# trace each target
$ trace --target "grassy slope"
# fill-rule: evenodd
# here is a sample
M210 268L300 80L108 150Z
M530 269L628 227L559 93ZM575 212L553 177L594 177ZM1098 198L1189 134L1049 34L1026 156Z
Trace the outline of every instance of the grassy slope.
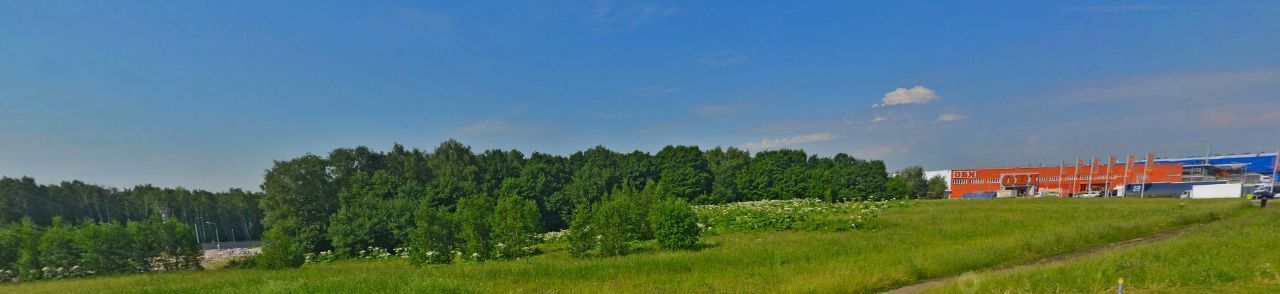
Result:
M1195 222L1204 222L1241 211L1241 201L1196 201L1091 199L965 200L915 202L912 207L891 210L881 219L882 227L872 231L735 234L708 238L711 247L698 252L649 252L619 258L573 259L560 250L524 260L473 264L458 264L417 269L399 261L374 262L358 261L308 266L301 269L281 271L233 270L139 275L33 283L0 286L0 292L47 293L122 291L151 292L380 292L396 291L459 292L465 291L500 292L696 292L807 292L865 292L888 289L923 279L954 275L980 268L1025 262L1044 256L1126 239Z
M931 292L939 293L1007 292L1018 293L1028 292L1045 293L1113 293L1117 278L1126 277L1128 293L1280 293L1280 257L1277 253L1280 237L1280 209L1252 209L1240 217L1195 227L1176 237L1165 241L1108 252L1053 266L998 275L977 275L958 284L942 285Z

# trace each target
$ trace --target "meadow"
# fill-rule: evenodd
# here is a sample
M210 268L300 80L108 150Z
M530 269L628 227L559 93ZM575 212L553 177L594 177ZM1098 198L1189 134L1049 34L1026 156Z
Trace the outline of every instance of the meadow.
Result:
M1260 216L1242 200L1108 199L1003 199L975 200L912 201L900 207L887 208L862 229L725 232L704 237L699 250L660 250L650 244L641 244L638 252L622 257L579 259L568 256L561 242L543 244L544 254L511 261L474 262L416 268L399 259L344 261L309 265L291 270L222 269L187 272L141 274L0 285L0 293L192 292L237 293L419 292L440 293L469 292L681 292L881 292L927 280L1034 261L1051 256L1197 224L1214 223L1194 230L1252 221L1265 222L1276 216ZM1067 270L1063 273L1110 279L1114 275ZM983 283L1000 290L1002 285L1022 285L1022 281L1010 276L1007 284ZM1053 288L1036 288L1038 292L1075 292ZM1210 236L1200 242L1215 244ZM1083 288L1100 292L1102 286ZM1231 255L1224 258L1244 258L1249 256Z
M1114 293L1119 278L1125 278L1127 293L1280 293L1280 259L1276 242L1280 233L1280 211L1273 209L1252 209L1239 217L1193 227L1166 240L1105 252L1042 267L1005 273L972 274L960 280L932 289L927 292L942 293Z

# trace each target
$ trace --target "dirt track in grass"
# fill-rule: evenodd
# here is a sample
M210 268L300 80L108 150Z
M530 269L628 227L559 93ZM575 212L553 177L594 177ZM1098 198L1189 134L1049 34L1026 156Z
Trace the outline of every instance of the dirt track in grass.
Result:
M1032 262L954 276L928 280L884 292L891 294L904 294L919 293L929 289L957 281L974 274L998 274L1033 269L1063 263L1113 250L1162 241L1177 236L1190 228L1205 225L1203 224L1193 224L1184 227L1163 231L1153 234L1128 240L1110 243L1081 250L1073 251L1048 257Z

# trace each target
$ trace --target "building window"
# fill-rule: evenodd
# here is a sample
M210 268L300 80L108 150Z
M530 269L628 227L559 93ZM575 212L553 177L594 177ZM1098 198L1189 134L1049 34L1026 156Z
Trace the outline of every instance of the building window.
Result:
M953 180L953 184L966 184L966 180L958 179L957 180Z
M987 183L999 183L999 179L987 179Z
M969 183L974 184L979 184L983 182L979 179L973 179L969 181L971 182Z

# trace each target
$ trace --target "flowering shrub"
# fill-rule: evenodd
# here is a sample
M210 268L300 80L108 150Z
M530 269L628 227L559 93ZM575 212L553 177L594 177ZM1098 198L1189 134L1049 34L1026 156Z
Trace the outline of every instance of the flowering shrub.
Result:
M307 264L324 263L331 262L337 260L337 256L334 252L330 250L326 250L315 254L309 253L304 254L304 263Z
M561 240L566 237L569 231L568 228L560 231L548 232L536 235L536 239L540 240L547 243L556 242Z
M791 200L767 200L716 205L704 205L693 207L699 218L699 227L709 233L778 231L795 229L810 230L832 230L859 229L869 227L883 210L906 205L904 201L825 202L817 199L793 199Z
M85 276L93 274L95 272L86 270L78 266L74 266L70 267L55 267L57 268L46 267L42 268L42 276L46 279L56 279L73 278Z
M13 270L8 270L0 269L0 283L5 282L13 282L17 281L18 277L17 272Z

